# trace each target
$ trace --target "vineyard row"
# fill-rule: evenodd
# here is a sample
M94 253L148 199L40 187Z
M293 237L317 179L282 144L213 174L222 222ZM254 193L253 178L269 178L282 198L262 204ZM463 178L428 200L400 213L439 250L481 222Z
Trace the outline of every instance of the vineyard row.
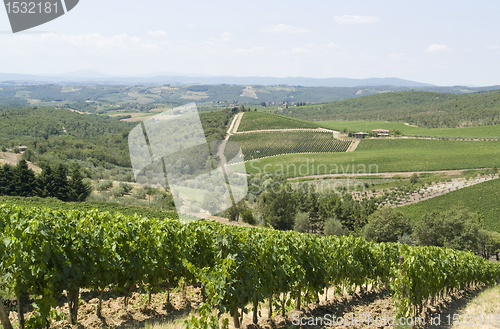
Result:
M272 308L273 297L283 293L296 297L300 308L300 298L315 298L327 287L361 287L370 284L392 290L398 314L405 315L422 306L429 298L440 298L444 292L462 288L471 283L494 284L500 276L500 264L489 262L470 253L434 247L417 247L388 243L378 244L354 237L321 236L257 228L239 227L204 221L183 224L176 220L126 216L93 210L85 212L73 210L67 211L3 205L0 209L0 263L1 285L16 296L20 313L19 328L48 326L52 307L65 290L67 296L71 323L77 323L78 297L81 289L100 291L110 288L124 288L126 308L131 291L137 287L150 292L165 287L175 288L181 282L202 284L203 305L232 315L237 328L239 310L253 304L255 323L259 304L267 300ZM22 311L22 300L27 296L35 300L37 314L24 322ZM0 315L4 328L8 329L10 324Z

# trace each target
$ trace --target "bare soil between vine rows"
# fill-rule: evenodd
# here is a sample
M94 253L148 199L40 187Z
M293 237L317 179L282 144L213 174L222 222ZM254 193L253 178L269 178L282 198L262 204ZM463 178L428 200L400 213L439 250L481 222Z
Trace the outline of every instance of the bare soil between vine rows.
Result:
M101 318L96 315L98 300L98 292L82 291L79 307L77 325L71 325L69 321L69 311L65 298L59 300L56 309L60 314L64 314L64 320L52 321L51 328L56 329L87 329L116 328L141 328L158 325L162 328L170 328L169 323L181 319L187 319L192 311L196 311L202 299L199 287L187 286L185 298L180 292L171 292L170 297L170 304L166 302L166 292L152 294L151 302L148 306L148 294L135 292L131 296L127 310L124 307L124 297L112 291L106 291L103 298ZM308 323L309 319L325 318L326 314L346 319L359 318L360 314L376 318L387 319L394 317L393 302L390 294L386 291L372 291L364 294L356 293L350 295L334 296L331 288L326 302L324 294L320 296L320 302L302 306L300 311L292 310L284 317L274 311L272 320L268 318L268 308L262 304L259 310L258 325L252 324L252 311L244 315L241 328L252 329L275 328L312 328L320 326L303 325L296 325L296 318L304 318L304 323ZM427 314L441 314L442 320L448 314L452 314L475 296L479 290L462 291L432 306L426 308ZM363 322L329 326L329 328L365 328L369 329L394 328L390 325L382 325L374 323ZM13 326L17 329L17 315L15 303L7 306L10 310L9 317ZM421 328L452 328L444 324L440 326L426 326ZM26 319L33 314L32 310L25 315ZM230 318L230 328L234 328L232 322Z

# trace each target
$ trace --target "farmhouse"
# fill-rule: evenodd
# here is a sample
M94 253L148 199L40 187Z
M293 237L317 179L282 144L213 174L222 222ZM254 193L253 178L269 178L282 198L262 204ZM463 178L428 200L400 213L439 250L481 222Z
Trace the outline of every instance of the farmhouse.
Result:
M355 138L361 138L359 139L364 138L368 135L368 133L360 132L356 133L353 134Z
M371 131L373 132L373 133L380 137L381 136L389 136L390 131L389 130L381 129L376 129Z

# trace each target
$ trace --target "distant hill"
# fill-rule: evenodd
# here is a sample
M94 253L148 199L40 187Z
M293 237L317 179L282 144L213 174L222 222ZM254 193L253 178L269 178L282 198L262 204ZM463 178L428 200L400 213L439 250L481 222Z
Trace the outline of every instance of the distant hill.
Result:
M500 89L500 86L473 88L456 86L452 87L404 87L382 86L348 87L309 87L281 85L268 86L264 85L235 85L231 84L203 85L184 85L162 84L151 86L132 85L78 84L56 84L40 83L36 84L19 81L0 83L0 108L13 104L17 106L39 105L44 106L65 106L85 112L93 112L121 107L132 108L137 106L154 108L156 103L181 104L192 102L209 104L208 108L214 103L223 108L242 104L287 103L292 106L298 103L323 103L332 101L385 93L416 90L423 91L460 94L471 93L494 89ZM91 102L98 102L103 104L95 104Z
M430 128L461 127L500 124L500 91L493 91L482 93L466 94L462 95L419 91L405 91L403 92L386 93L320 104L315 104L278 110L274 111L279 114L310 121L354 121L358 120L385 121L399 121Z
M83 83L116 84L146 84L150 85L167 84L206 84L210 85L219 84L248 85L284 85L311 87L345 87L368 86L422 87L433 85L429 84L391 77L387 78L352 79L346 78L327 78L323 79L299 77L288 77L284 78L266 77L246 77L224 76L202 76L172 75L144 76L130 76L124 77L107 75L93 70L84 70L64 74L47 76L4 73L0 73L0 82L12 82L63 83Z

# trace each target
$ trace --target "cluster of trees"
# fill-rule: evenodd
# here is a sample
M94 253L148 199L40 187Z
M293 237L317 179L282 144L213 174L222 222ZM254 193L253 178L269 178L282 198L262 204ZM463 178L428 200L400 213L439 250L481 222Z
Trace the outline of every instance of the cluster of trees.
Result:
M107 162L116 165L130 167L130 160L128 152L128 134L134 125L111 118L94 115L83 115L64 109L27 107L0 110L0 150L12 150L19 145L26 145L32 156L37 156L39 161L46 154L51 154L63 160L70 159L86 160L91 159L97 163L103 163Z
M248 202L254 205L253 209L263 225L280 230L294 230L313 233L323 234L326 228L330 229L340 224L345 232L355 232L359 233L367 222L368 216L377 210L376 204L370 200L354 200L350 194L340 195L336 193L323 193L317 190L314 186L304 183L294 187L283 177L259 174L250 178Z
M466 251L471 251L487 259L494 255L499 259L500 251L500 233L488 231L484 229L481 215L460 207L454 207L447 211L435 211L427 214L417 220L412 221L402 212L389 206L380 208L370 200L354 200L350 194L320 193L305 182L293 187L283 178L260 174L252 177L249 182L249 192L248 203L254 204L253 209L262 225L281 230L291 230L326 235L350 235L361 236L376 242L398 242L411 245L446 247ZM243 217L243 213L250 218L251 224L256 222L249 207L244 202L226 211L226 217L233 221ZM418 180L418 176L413 178Z
M387 206L380 209L369 217L368 223L363 230L363 236L369 240L380 242L398 242L413 245L445 247L460 250L474 252L488 260L494 254L499 261L500 247L500 233L488 231L483 228L481 214L471 212L464 208L454 207L446 211L435 211L426 214L421 218L412 222L401 212Z
M89 184L84 183L80 167L74 162L69 169L64 165L60 164L55 167L48 165L42 165L42 172L38 175L30 168L25 160L21 160L16 166L5 164L0 168L0 195L12 196L29 197L37 196L42 198L53 197L63 201L81 202L85 201L91 192L91 188Z

